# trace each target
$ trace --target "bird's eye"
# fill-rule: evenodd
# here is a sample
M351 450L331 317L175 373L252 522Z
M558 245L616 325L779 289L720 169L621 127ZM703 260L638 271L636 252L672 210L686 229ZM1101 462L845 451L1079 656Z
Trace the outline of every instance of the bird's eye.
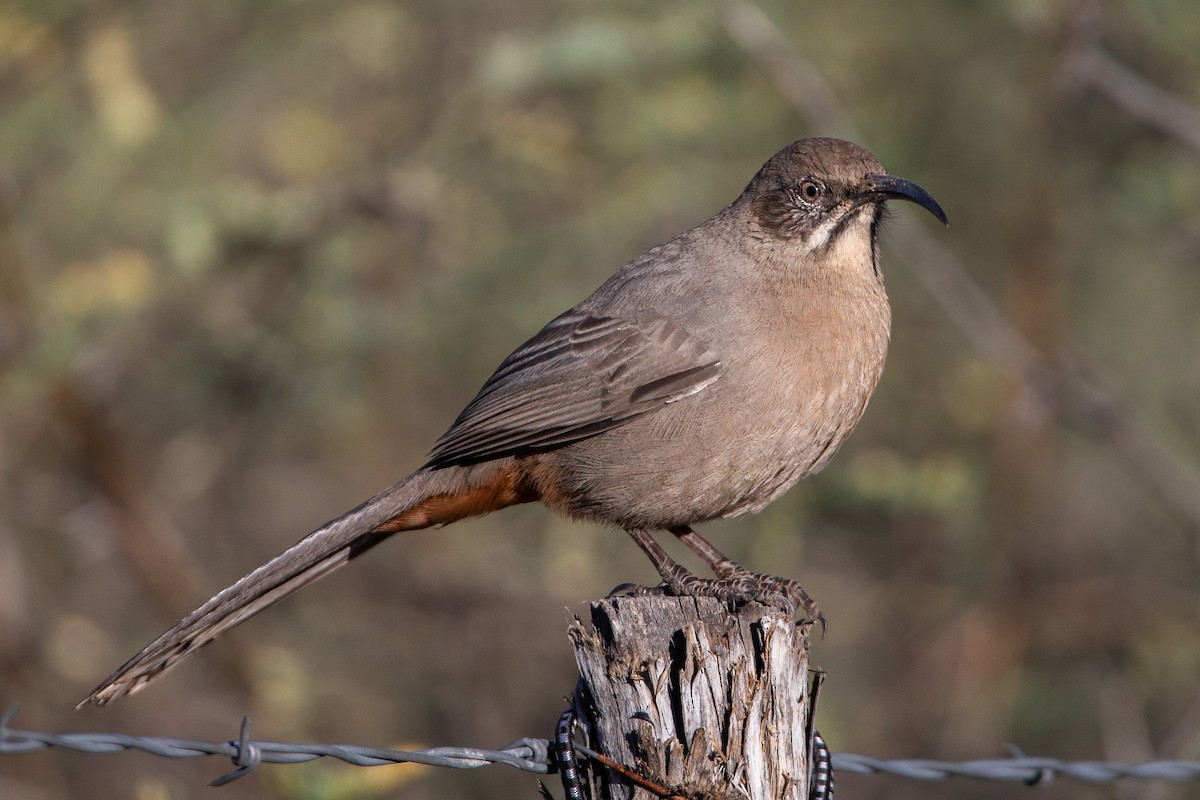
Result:
M806 202L812 204L818 202L822 197L824 190L823 186L819 183L813 180L805 180L800 183L799 191L800 197Z

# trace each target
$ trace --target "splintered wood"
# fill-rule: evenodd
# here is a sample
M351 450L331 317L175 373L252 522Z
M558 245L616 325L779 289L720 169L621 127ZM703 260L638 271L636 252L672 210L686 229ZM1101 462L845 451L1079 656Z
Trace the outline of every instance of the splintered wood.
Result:
M653 791L638 786L628 777L583 759L583 795L591 800L648 800L657 796L703 800L804 800L808 794L809 732L808 625L798 625L783 613L752 604L733 613L713 598L650 596L619 597L591 604L590 625L576 618L569 630L581 676L574 700L581 727L578 739L657 788Z

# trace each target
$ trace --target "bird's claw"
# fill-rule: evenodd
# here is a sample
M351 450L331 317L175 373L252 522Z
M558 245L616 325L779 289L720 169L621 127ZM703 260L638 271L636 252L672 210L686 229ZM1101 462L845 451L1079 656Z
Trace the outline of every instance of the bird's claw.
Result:
M716 579L704 579L689 574L673 581L666 582L665 587L672 594L686 596L705 596L720 599L733 611L752 602L780 610L793 617L800 610L810 620L821 625L823 636L827 628L827 619L824 613L797 581L748 571L738 565L731 569L721 571Z
M630 582L626 582L616 586L607 593L606 599L625 597L638 597L654 595L662 595L667 594L669 590L665 583L654 586L646 586Z

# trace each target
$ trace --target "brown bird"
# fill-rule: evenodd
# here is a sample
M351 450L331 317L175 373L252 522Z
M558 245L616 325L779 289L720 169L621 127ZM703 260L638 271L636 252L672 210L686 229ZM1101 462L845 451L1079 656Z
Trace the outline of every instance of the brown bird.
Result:
M201 646L301 587L350 561L397 532L442 525L533 500L567 516L621 527L647 552L671 593L715 595L735 604L756 598L794 609L796 603L813 618L825 619L797 583L745 571L692 531L691 525L760 510L801 478L823 468L856 424L881 374L890 335L890 311L880 267L877 238L887 199L913 200L946 224L944 212L928 192L908 180L890 175L866 149L846 141L815 137L795 142L771 157L735 201L706 222L650 250L626 265L583 301L553 320L505 360L435 445L427 463L412 474L316 531L206 602L124 664L82 702L101 705L133 692ZM700 580L675 563L649 534L667 529L704 559L718 579Z

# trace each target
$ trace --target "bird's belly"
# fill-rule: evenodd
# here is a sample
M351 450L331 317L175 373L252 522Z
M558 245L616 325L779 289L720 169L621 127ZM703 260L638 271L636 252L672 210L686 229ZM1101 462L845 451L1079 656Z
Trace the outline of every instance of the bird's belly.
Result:
M566 513L624 527L667 528L758 511L803 477L821 468L857 423L871 388L843 381L829 391L809 385L803 392L782 386L756 396L727 392L707 392L676 402L615 429L540 456L554 462L555 472L563 478L562 495L573 499Z

